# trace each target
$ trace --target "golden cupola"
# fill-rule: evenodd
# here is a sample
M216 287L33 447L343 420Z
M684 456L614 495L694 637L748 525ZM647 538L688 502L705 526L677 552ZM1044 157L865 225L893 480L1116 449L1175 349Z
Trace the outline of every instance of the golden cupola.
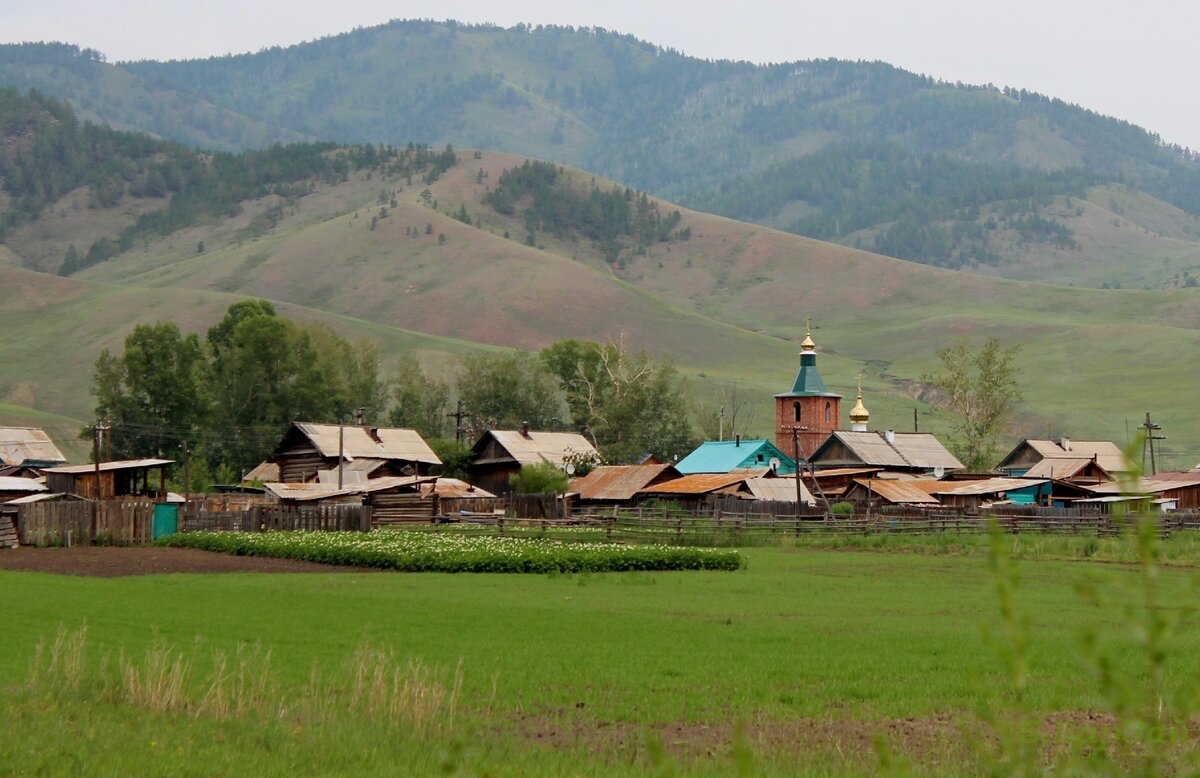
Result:
M869 421L869 412L863 402L861 379L860 375L858 386L857 397L856 402L848 415L852 423L852 431L867 431L867 425Z

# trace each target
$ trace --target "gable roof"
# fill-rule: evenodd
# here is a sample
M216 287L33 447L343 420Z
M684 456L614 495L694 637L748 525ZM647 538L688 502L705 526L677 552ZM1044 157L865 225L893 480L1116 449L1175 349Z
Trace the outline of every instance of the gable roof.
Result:
M438 476L396 476L372 479L354 483L344 483L340 490L337 485L317 482L303 483L267 483L263 485L266 492L281 500L314 501L352 495L363 495L375 492L414 486L414 491L418 491L421 484L436 482Z
M810 459L819 463L822 453L839 442L865 466L892 468L902 468L958 470L963 469L963 465L932 433L893 432L890 443L883 432L868 431L862 432L837 430L815 451Z
M998 464L997 469L1003 468L1014 460L1027 448L1039 455L1042 459L1095 460L1100 467L1108 473L1128 472L1128 465L1121 449L1111 441L1100 440L1046 439L1024 439ZM1057 478L1058 469L1054 470Z
M494 440L508 453L510 457L522 466L539 464L546 462L562 466L568 456L584 454L600 455L588 439L579 433L509 430L489 430L472 448L478 453L483 451L489 438ZM476 459L474 464L487 464L498 460Z
M305 422L293 422L293 428L309 439L322 457L336 459L339 452L339 429L343 437L341 449L348 460L360 459L397 460L441 465L441 461L417 431L412 429L337 425ZM277 449L276 454L283 452Z
M11 465L18 465L27 461L51 464L58 463L64 464L68 461L51 440L45 431L39 428L19 427L0 427L0 464Z
M1018 490L1047 483L1050 479L1028 478L1012 478L996 477L971 481L945 482L943 487L932 492L932 494L965 496L972 495L986 495Z
M671 464L653 464L649 465L601 466L595 468L585 476L572 480L569 490L578 494L581 500L629 500L640 490L651 484L666 478L679 477L678 471Z
M709 441L702 444L676 464L676 469L682 474L709 473L728 473L737 468L746 466L747 459L755 458L754 464L761 468L767 467L771 458L778 458L781 464L780 471L794 472L794 461L781 451L772 442L763 439L735 441ZM761 463L757 458L761 453L762 457Z
M1111 481L1111 475L1107 470L1089 458L1047 457L1038 462L1025 472L1024 477L1036 478L1070 479L1091 465L1095 465L1107 479Z

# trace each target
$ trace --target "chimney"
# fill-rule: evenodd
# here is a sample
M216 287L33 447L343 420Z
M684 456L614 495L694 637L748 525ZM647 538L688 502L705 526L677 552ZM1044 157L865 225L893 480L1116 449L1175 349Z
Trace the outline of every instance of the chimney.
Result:
M740 447L741 436L739 434L735 436L735 447Z
M382 441L378 433L378 427L371 427L368 431L370 437L373 441L382 445Z
M529 423L527 421L523 421L521 426L520 433L524 438L529 439L531 438L530 431Z
M1061 437L1059 441L1060 447L1065 451L1071 451L1071 441L1066 437Z
M894 444L895 440L895 432L891 429L886 429L883 434L885 440L890 444Z

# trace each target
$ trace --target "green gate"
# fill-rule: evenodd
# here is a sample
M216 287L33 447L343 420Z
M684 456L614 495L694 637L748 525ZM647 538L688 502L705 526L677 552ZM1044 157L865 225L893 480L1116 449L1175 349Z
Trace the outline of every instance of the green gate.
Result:
M175 534L178 530L179 506L175 504L159 503L154 506L152 534L152 539L157 539L164 536Z

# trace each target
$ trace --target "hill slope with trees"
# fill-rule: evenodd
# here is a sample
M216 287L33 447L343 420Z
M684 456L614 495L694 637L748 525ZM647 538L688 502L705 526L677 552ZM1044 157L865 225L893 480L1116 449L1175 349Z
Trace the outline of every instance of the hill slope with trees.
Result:
M423 21L400 21L292 46L206 60L107 64L94 52L48 47L0 47L0 71L12 84L33 85L83 106L89 83L124 93L91 106L109 121L186 141L245 147L310 136L343 143L426 144L498 149L572 164L681 204L924 263L1017 277L1159 287L1185 283L1182 272L1200 272L1200 165L1192 152L1167 145L1149 131L1025 89L943 83L881 63L822 60L769 65L703 60L610 31L521 25L510 29ZM1113 213L1120 251L1111 246L1095 188L1125 187L1158 203L1143 219ZM134 110L144 95L158 106L149 112ZM223 112L221 123L208 118L204 105ZM1077 261L1080 250L1097 254L1087 264ZM1166 256L1165 267L1144 265Z

